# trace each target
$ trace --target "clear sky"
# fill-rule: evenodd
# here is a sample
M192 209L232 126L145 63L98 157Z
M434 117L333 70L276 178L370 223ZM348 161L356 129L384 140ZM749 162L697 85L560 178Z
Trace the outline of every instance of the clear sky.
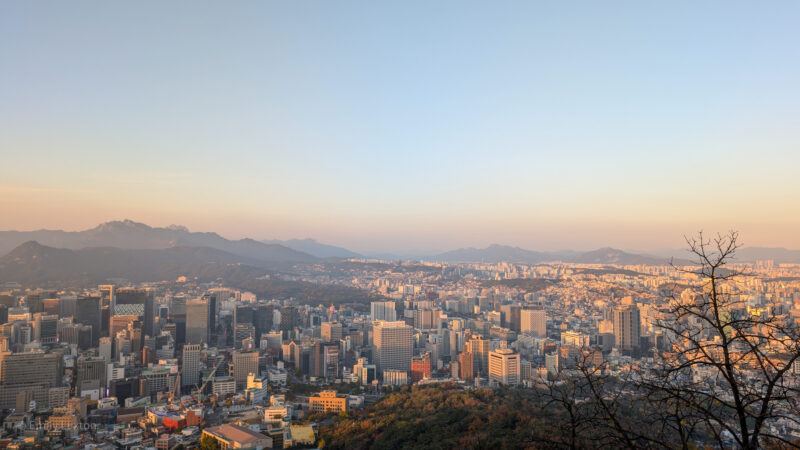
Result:
M228 237L280 238L309 237L361 251L441 250L499 242L534 249L586 249L603 246L639 249L679 247L686 232L739 229L746 245L800 246L800 1L704 1L649 2L479 1L87 2L9 1L0 3L0 229L84 229L109 220L127 218L158 226L181 223L196 231L216 231Z

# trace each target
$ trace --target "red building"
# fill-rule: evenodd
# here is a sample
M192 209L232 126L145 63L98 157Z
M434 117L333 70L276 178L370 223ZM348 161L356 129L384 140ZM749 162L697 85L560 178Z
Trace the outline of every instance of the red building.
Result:
M177 415L168 415L163 417L162 424L165 428L171 431L175 431L187 427L186 419L184 417Z
M426 378L430 378L431 374L431 353L427 351L424 355L412 358L411 365L411 380L412 384Z

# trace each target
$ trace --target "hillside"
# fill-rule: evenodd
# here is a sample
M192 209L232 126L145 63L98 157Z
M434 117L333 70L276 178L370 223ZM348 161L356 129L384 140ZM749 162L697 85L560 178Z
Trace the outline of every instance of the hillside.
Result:
M266 269L255 267L263 263L256 260L251 260L214 249L201 247L177 247L165 249L124 249L105 247L89 248L78 250L52 248L30 240L0 258L0 281L14 281L27 285L76 286L101 283L110 278L123 278L136 282L169 280L184 276L210 280L236 273L240 276L259 277L266 273ZM240 264L248 261L252 266Z

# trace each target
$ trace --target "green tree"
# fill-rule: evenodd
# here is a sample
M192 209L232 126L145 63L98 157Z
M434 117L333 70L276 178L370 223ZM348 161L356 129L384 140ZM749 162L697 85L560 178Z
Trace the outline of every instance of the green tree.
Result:
M219 445L216 439L208 435L204 435L201 440L200 447L203 450L219 450Z

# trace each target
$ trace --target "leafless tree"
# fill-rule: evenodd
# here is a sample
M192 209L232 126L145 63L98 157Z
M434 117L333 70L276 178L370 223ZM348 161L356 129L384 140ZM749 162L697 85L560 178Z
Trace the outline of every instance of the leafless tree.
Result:
M648 371L642 383L652 398L661 398L673 409L680 412L680 420L691 420L691 428L680 429L681 437L703 432L715 438L720 446L732 439L742 449L756 449L768 440L792 447L794 443L770 431L769 425L780 419L800 425L800 419L794 410L798 399L798 390L786 377L800 354L800 334L786 312L779 309L763 310L750 309L741 293L742 282L748 275L732 266L736 251L740 245L738 233L732 232L709 239L701 233L696 237L685 239L695 260L695 266L674 267L676 271L696 277L690 291L672 296L664 318L657 321L656 326L664 332L671 347L659 355L656 368Z

